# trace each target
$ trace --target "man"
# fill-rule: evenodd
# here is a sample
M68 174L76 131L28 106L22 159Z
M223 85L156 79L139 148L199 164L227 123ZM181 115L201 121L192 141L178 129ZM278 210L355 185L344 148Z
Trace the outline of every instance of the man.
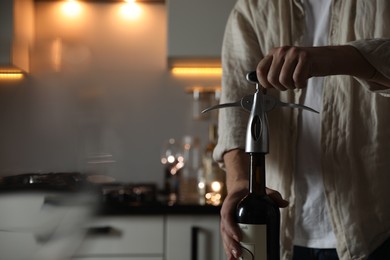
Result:
M270 139L270 153L266 158L266 172L270 195L280 207L285 207L281 212L281 259L313 259L306 255L321 254L328 259L387 259L374 257L390 249L390 209L388 185L390 181L390 122L387 114L390 109L390 3L386 0L368 1L344 0L238 0L227 23L222 54L223 74L221 103L233 102L254 91L254 87L245 81L245 74L255 68L261 85L269 89L268 93L288 102L302 103L320 111L320 115L283 108L276 109L269 113ZM228 194L221 211L221 231L225 249L228 259L236 259L240 254L240 232L234 221L234 211L237 204L247 191L248 181L248 159L244 151L247 116L237 108L220 109L218 143L213 156L226 169Z

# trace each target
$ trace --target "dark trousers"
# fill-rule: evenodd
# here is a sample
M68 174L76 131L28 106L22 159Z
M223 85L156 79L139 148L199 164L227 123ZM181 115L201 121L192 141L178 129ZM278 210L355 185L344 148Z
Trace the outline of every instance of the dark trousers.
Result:
M335 249L321 249L302 247L298 246L294 246L293 253L293 260L339 260L337 253Z
M294 246L293 256L293 260L339 260L337 253L335 249L323 249L309 248L297 246ZM366 260L390 260L390 239L387 239L384 243L371 254Z

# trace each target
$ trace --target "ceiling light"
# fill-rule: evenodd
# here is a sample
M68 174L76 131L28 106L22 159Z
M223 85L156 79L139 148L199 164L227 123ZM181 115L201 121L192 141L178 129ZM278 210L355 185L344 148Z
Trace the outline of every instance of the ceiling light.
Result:
M135 19L139 17L142 11L141 7L134 1L136 0L125 0L125 2L121 7L121 14L126 18L131 19Z
M70 17L74 17L79 15L81 11L81 7L79 2L75 0L68 0L63 4L62 9L65 15L69 16Z

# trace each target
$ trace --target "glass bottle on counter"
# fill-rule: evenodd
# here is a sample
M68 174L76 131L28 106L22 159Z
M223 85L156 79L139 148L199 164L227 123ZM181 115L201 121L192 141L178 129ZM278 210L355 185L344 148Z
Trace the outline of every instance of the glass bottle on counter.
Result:
M185 136L183 139L183 153L184 165L181 171L179 186L179 204L192 204L197 205L202 204L203 197L200 190L199 185L201 181L203 173L201 162L201 153L200 142L198 138L190 136Z
M203 161L205 184L205 203L216 206L221 205L226 194L225 177L225 172L220 168L218 164L213 158L213 151L216 145L217 141L217 128L216 124L209 124L209 141L206 146L203 156Z
M170 139L166 141L163 145L161 152L161 162L164 166L164 188L163 192L166 198L167 205L172 205L178 203L179 185L180 171L184 164L181 146L178 144L174 138L170 138Z

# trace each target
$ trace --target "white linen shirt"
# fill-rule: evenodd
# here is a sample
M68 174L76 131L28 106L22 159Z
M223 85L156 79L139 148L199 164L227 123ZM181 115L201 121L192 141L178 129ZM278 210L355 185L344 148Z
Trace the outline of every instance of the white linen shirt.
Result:
M389 88L349 76L331 76L325 78L322 96L321 125L321 163L326 200L332 225L337 241L337 251L340 259L364 259L390 236L390 190L388 186L390 182L390 124L389 115L390 107ZM302 0L238 0L227 23L222 52L222 60L223 70L221 103L237 101L244 96L255 91L254 85L249 84L245 79L246 73L255 69L259 60L273 48L286 45L302 45L304 29L304 10ZM364 57L381 73L390 80L390 0L333 0L332 5L328 43L332 45L349 44L357 48ZM290 202L289 207L281 210L281 241L282 259L291 259L294 233L295 192L294 186L295 153L297 137L297 119L300 111L284 108L272 110L268 115L270 130L270 152L266 158L266 170L268 186L281 192ZM219 111L219 136L218 143L214 151L214 158L223 165L223 154L231 149L244 148L248 114L236 108L226 108ZM284 101L297 103L301 101L301 90L279 92L275 90L270 93Z

